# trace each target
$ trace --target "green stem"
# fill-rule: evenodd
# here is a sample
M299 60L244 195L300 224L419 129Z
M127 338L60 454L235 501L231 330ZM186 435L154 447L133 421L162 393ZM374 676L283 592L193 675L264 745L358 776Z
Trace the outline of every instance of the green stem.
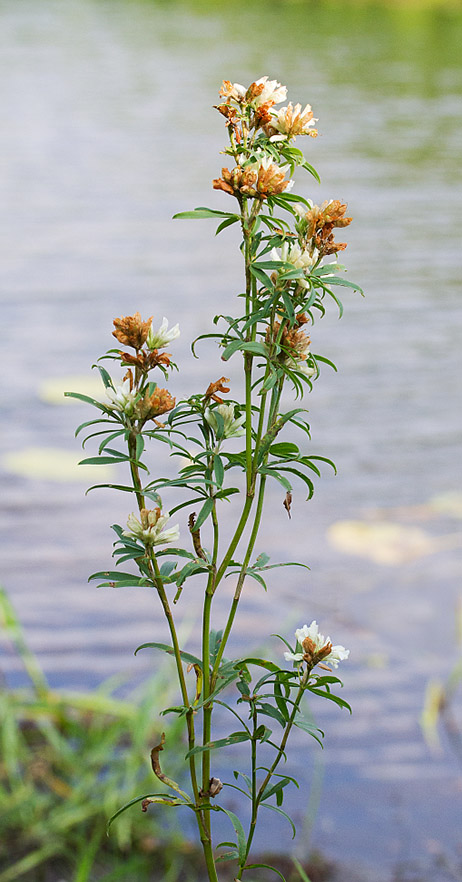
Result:
M193 749L195 744L194 712L190 704L184 673L179 644L172 613L168 600L156 556L152 547L146 547L146 557L151 576L154 583L165 614L170 632L183 704L189 709L186 714L186 721L188 737L188 747L189 751ZM143 495L138 466L134 462L130 462L132 480L140 512L145 506L145 499ZM189 758L190 779L196 805L200 803L196 769L196 759L194 755ZM209 838L205 823L205 818L202 813L196 812L201 840ZM131 460L136 460L136 434L131 431L128 441L129 452Z
M252 797L252 813L246 850L246 860L250 850L255 832L258 813L264 792L276 769L280 761L284 754L285 748L296 717L303 694L310 675L311 669L307 667L300 684L294 703L292 711L286 725L276 757L269 769L256 795ZM239 871L236 877L236 882L242 878L245 866L242 866Z

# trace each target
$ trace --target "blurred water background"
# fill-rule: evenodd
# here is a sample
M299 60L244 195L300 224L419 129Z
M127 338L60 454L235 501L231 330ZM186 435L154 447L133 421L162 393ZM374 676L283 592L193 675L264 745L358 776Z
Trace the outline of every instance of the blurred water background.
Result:
M346 292L346 316L339 322L334 312L312 329L313 348L339 364L339 374L326 369L307 402L312 428L311 452L333 457L340 471L336 478L326 470L309 505L298 487L289 522L278 489L270 491L259 548L281 561L302 556L312 570L276 570L267 596L249 584L239 614L237 651L259 645L274 654L280 647L267 635L317 619L323 632L351 648L351 660L341 670L354 715L321 707L317 718L328 734L323 754L297 734L295 760L303 790L295 799L302 828L298 850L314 845L332 857L371 866L371 879L388 879L398 866L410 873L432 866L432 879L452 879L461 854L462 769L446 743L437 753L426 745L419 724L428 679L448 674L457 657L454 622L460 586L461 525L460 271L462 72L462 15L460 5L434 8L299 2L158 3L139 0L3 0L0 4L0 134L2 374L0 397L3 430L0 445L2 475L0 573L53 685L90 688L110 674L128 670L141 679L159 663L154 655L131 657L136 644L167 637L156 600L149 592L108 593L87 584L87 574L110 565L111 523L127 518L126 500L103 490L84 495L85 485L101 480L94 472L84 478L73 465L81 458L73 434L76 424L93 416L84 405L60 406L62 388L75 390L98 355L111 346L112 317L135 312L180 322L183 332L174 349L181 371L170 383L177 397L203 389L224 372L236 375L237 365L223 366L213 345L203 344L198 362L189 353L189 340L211 328L211 315L232 305L243 283L233 230L215 239L213 223L170 221L173 213L204 204L230 211L228 196L211 191L211 179L219 175L225 137L221 118L212 108L223 78L247 84L265 73L287 84L291 100L312 103L321 136L302 145L322 176L322 186L300 176L303 192L316 200L340 197L354 217L345 258L352 279L362 284L368 297ZM194 647L198 596L183 597L184 635ZM290 847L284 830L268 827L260 835L260 847ZM10 685L24 682L15 659L4 650L0 662ZM216 625L232 594L230 585L216 605Z

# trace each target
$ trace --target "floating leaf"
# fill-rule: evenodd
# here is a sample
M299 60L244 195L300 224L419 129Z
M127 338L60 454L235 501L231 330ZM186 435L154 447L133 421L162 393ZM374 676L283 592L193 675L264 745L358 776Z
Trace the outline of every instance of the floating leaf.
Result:
M90 375L76 375L62 376L46 380L41 383L38 389L38 395L41 400L54 405L64 405L75 404L76 400L64 395L70 389L78 389L80 393L93 398L101 397L104 392L101 380L99 376L88 374Z
M79 458L77 454L59 448L45 447L29 447L5 454L2 459L2 464L5 470L31 479L61 482L87 482L95 475L91 466L78 466ZM101 467L108 479L113 475L113 470L108 464Z

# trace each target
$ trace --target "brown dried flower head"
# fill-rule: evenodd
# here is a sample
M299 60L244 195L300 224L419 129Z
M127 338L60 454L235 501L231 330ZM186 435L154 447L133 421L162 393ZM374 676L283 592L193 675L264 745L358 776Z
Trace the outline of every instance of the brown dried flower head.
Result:
M280 342L283 351L280 355L281 360L284 362L289 359L295 359L298 361L306 361L309 354L311 340L300 327L306 324L309 320L305 313L301 313L297 316L296 325L292 328L283 327ZM267 343L271 339L276 340L278 336L280 328L280 322L275 322L272 328L272 332L268 327L266 335Z
M144 350L138 351L136 355L121 351L119 353L122 364L126 365L127 364L137 367L144 373L148 372L152 369L157 366L169 367L171 357L169 353L160 352L156 349L148 352Z
M175 405L175 400L166 389L156 388L151 394L147 389L143 397L136 402L134 413L137 419L143 420L154 419L158 416L172 410Z
M285 179L286 169L273 164L270 160L265 159L259 162L243 167L237 166L232 170L222 168L223 178L213 180L213 189L220 189L232 195L240 194L251 197L263 199L269 196L283 193L291 182Z
M138 350L143 346L146 341L152 321L152 315L148 320L143 321L139 312L137 312L132 316L128 316L114 319L113 323L115 327L113 334L120 343L130 346Z
M343 250L347 247L347 243L338 243L334 241L334 228L343 228L347 226L351 223L353 218L344 216L346 211L347 205L342 203L338 200L324 201L321 206L314 205L305 215L305 219L307 223L306 238L314 240L314 245L322 256L334 253Z
M222 377L216 381L210 383L206 391L204 398L204 403L207 403L210 399L218 403L223 403L223 399L217 394L218 392L223 393L228 393L231 389L223 384L229 382L229 378L223 377Z

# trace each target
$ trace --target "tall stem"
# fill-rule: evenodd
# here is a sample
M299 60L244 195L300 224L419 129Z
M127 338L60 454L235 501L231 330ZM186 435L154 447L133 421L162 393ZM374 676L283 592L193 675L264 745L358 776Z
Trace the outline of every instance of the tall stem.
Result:
M188 737L188 748L190 752L195 745L194 713L190 705L189 697L185 679L179 644L173 617L166 593L156 556L152 548L146 548L146 558L151 577L154 583L166 617L171 637L182 699L184 706L188 708L186 715L186 721ZM136 464L136 436L133 431L129 436L128 444L131 461L130 465L132 480L140 512L145 506L138 466ZM196 805L199 803L199 787L197 782L196 763L194 755L189 758L190 779ZM196 813L201 838L206 836L205 817L200 813Z

